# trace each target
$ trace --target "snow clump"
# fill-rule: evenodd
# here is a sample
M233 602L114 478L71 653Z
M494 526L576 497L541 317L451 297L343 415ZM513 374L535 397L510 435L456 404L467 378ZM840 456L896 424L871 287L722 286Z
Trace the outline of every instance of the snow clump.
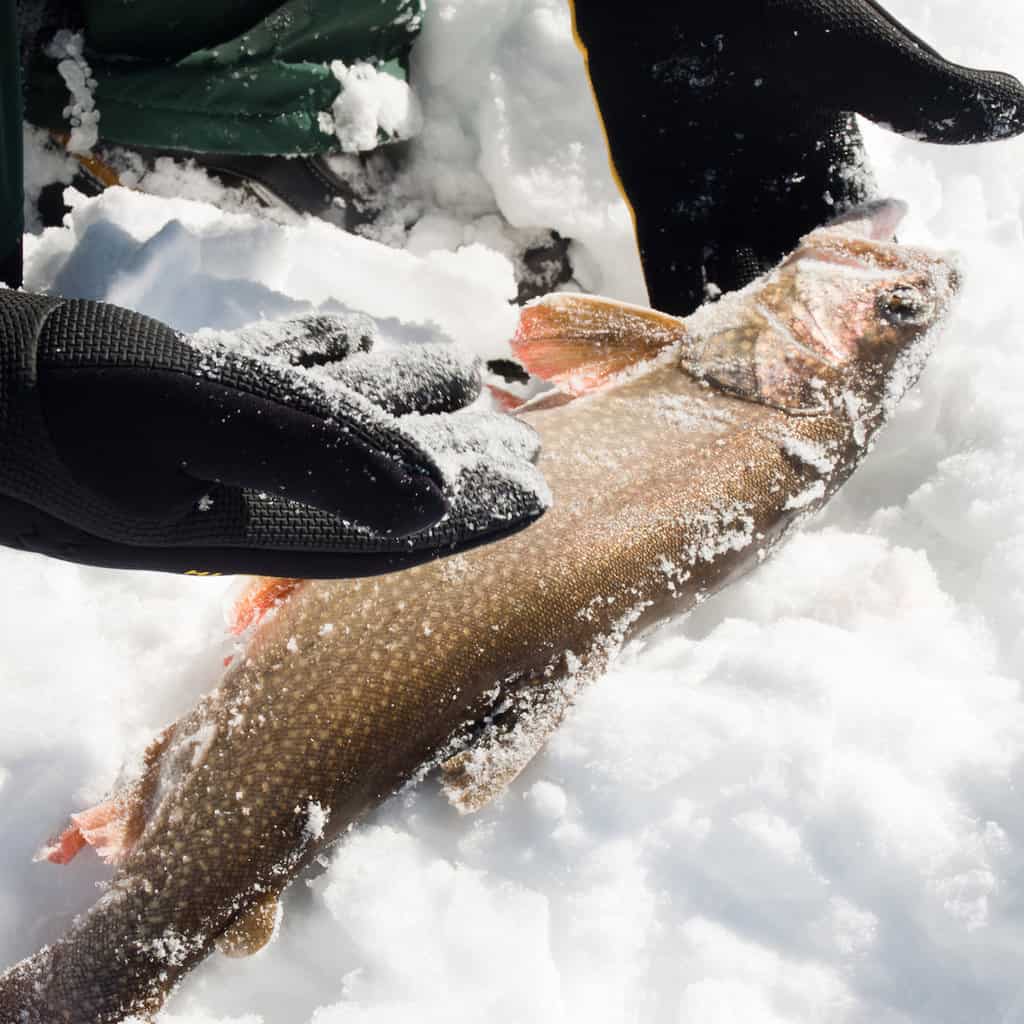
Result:
M100 114L95 105L94 94L97 83L84 56L84 41L81 33L73 33L66 29L60 29L46 48L47 55L58 60L57 70L69 91L72 101L62 110L62 116L69 121L71 129L66 147L71 153L88 154L98 140L98 126Z
M422 127L423 119L418 100L407 83L364 62L357 62L350 66L338 60L331 62L331 71L340 84L341 90L328 115L321 115L321 126L327 133L334 132L344 153L355 153L375 149L382 141L409 138L417 134Z

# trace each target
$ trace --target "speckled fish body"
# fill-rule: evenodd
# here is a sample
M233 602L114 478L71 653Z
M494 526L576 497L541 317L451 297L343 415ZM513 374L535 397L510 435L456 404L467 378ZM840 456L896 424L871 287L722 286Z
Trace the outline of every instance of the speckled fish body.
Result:
M893 404L921 369L922 347L957 284L945 259L880 240L891 228L888 206L849 224L816 232L773 274L682 323L661 317L662 339L635 347L648 361L569 403L543 403L523 413L543 439L542 469L553 491L555 506L533 527L488 546L390 576L354 581L304 582L256 630L244 657L230 667L220 687L168 730L152 749L147 772L132 793L126 827L133 839L109 889L62 939L0 976L0 1024L99 1024L157 1010L178 980L242 923L265 920L273 899L327 843L432 763L448 760L448 785L456 802L471 810L513 777L558 719L575 684L601 670L622 641L646 625L686 609L756 563L796 519L820 506L853 469ZM591 343L609 353L652 325L642 312L606 303ZM536 308L523 349L544 348L546 323L556 331L593 308L584 297L556 297ZM502 701L512 724L467 733Z

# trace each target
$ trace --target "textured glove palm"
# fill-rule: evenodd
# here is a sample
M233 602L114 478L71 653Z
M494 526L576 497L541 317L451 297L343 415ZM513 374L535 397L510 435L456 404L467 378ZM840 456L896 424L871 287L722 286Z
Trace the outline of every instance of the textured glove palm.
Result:
M315 317L239 332L187 337L152 319L107 304L0 291L0 542L80 562L110 566L203 572L254 572L276 575L331 576L361 575L405 566L513 530L543 511L543 482L531 462L538 448L531 428L506 417L462 409L480 393L479 369L447 346L408 347L389 353L370 353L376 326L367 317Z
M577 31L588 52L589 71L603 119L614 165L635 213L640 250L652 305L670 312L687 314L711 296L746 284L791 249L800 236L834 215L838 208L864 200L872 192L854 112L911 137L939 143L969 143L1008 137L1024 130L1024 88L1013 76L964 68L948 62L871 0L721 0L703 4L650 2L630 14L608 0L574 0Z

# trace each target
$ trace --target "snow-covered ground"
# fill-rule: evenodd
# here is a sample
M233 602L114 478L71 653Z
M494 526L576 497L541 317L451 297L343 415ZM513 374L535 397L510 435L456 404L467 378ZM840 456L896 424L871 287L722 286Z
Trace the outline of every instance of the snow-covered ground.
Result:
M1024 640L1024 221L1024 141L952 151L902 140L870 129L869 145L883 190L911 201L906 240L960 250L968 273L964 298L918 389L908 397L867 463L824 513L750 579L628 651L585 697L552 744L498 803L475 817L459 818L430 781L389 803L326 860L328 868L290 891L278 940L251 960L212 959L190 978L165 1015L169 1024L401 1024L448 1021L727 1024L735 1022L1024 1022ZM403 252L317 224L287 226L193 202L114 192L76 207L69 226L30 245L29 284L124 303L188 328L230 326L324 304L356 308L390 320L395 335L443 332L487 355L500 352L514 320L510 255L532 229L553 226L572 239L580 284L628 299L643 298L627 220L611 182L563 0L449 0L432 6L415 58L425 128L411 178L396 197L390 240L406 242ZM64 869L31 863L32 853L67 815L106 793L121 763L216 680L224 651L223 612L229 581L104 572L0 551L3 582L0 637L0 967L36 949L93 900L105 870L86 854ZM952 58L1024 73L1024 14L1009 0L889 0L888 6ZM403 223L402 202L415 205L416 226Z

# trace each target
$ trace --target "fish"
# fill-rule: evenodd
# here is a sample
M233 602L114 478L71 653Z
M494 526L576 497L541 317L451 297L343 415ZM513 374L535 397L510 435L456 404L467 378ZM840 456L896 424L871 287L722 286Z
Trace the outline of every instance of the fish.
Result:
M273 937L285 887L330 844L391 795L436 769L444 792L459 810L471 814L503 793L627 641L671 616L679 616L761 562L782 538L826 502L868 453L875 435L921 372L960 282L954 258L893 241L904 205L887 200L857 210L807 235L773 272L683 319L597 296L557 292L524 308L512 349L526 368L554 385L516 413L540 435L539 466L552 489L553 506L535 525L486 545L389 575L345 581L258 580L238 605L236 627L249 638L214 690L152 742L138 777L98 806L74 816L67 830L43 851L45 859L65 863L88 845L116 865L110 885L63 936L0 975L0 1024L107 1024L133 1016L152 1018L189 971L217 948L232 956L254 952Z

